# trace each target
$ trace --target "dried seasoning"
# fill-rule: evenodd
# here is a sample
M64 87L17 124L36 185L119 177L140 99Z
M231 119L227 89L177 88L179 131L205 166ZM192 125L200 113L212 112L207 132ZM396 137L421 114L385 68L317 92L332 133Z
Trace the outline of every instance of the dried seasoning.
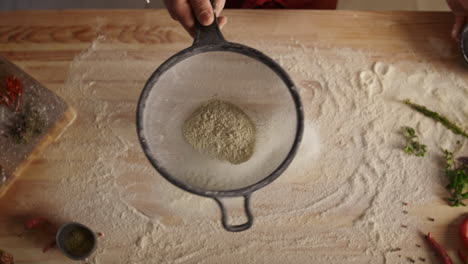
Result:
M14 259L12 255L0 249L0 264L14 264Z
M188 143L195 149L202 153L208 154L219 160L224 160L234 164L239 164L245 162L250 159L253 154L255 142L256 129L251 119L237 106L228 102L217 100L211 100L201 105L185 122L182 128L183 135Z
M12 119L8 127L8 133L14 142L18 144L27 144L35 137L41 134L45 126L45 122L40 112L40 111L28 104L23 108L21 112L17 113Z
M80 229L78 229L71 231L66 237L64 242L64 246L65 250L71 253L72 255L77 256L82 256L88 254L92 249L94 245L94 239L89 233L85 231Z

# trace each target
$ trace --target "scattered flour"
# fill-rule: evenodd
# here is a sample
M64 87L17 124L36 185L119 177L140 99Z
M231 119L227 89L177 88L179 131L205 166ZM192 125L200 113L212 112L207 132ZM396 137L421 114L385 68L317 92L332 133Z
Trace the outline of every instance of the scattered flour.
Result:
M55 214L66 219L82 222L107 235L100 240L99 250L91 261L95 263L372 263L400 263L393 249L420 240L417 226L422 220L403 211L435 201L442 203L444 181L439 170L440 148L451 147L458 138L442 127L409 109L397 101L406 98L442 110L461 124L466 123L468 108L464 106L468 95L466 79L448 70L436 69L423 62L382 61L370 52L326 47L291 40L286 49L266 43L256 47L272 55L292 76L300 90L306 113L305 137L296 159L278 181L252 195L252 208L256 221L250 231L235 234L225 232L220 226L218 209L214 201L186 193L169 184L152 169L141 152L134 126L134 113L138 96L147 78L161 60L154 49L110 49L102 36L87 51L76 57L71 66L68 82L60 93L77 108L78 120L51 152L62 153L64 149L73 149L77 152L67 154L68 163L63 168L64 178L59 188L49 194L54 198L75 197ZM413 125L430 151L424 159L406 155L401 149L405 139L399 134L400 126ZM422 248L418 256L430 258ZM407 209L401 206L402 202L410 203ZM81 157L87 162L73 162ZM129 97L122 101L122 93ZM402 224L408 225L408 229L402 229Z

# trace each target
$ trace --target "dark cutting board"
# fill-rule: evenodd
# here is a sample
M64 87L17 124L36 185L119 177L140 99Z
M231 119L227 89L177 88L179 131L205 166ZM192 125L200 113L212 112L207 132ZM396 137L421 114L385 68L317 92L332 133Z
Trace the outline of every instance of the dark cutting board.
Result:
M4 91L6 84L6 78L9 76L15 76L20 82L23 88L23 96L21 102L20 113L27 107L34 109L40 116L42 127L39 132L26 143L20 143L11 136L11 128L19 114L9 107L4 104L0 104L0 197L5 194L8 189L21 174L34 157L38 156L47 146L59 137L62 133L73 121L76 115L74 111L64 100L48 89L8 60L0 56L0 91Z

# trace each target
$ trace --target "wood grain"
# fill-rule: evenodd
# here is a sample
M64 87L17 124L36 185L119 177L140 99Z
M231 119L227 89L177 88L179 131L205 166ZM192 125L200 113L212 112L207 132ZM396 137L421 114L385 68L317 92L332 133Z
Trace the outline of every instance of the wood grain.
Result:
M110 107L78 112L78 117L72 129L42 154L35 159L24 175L0 201L0 247L15 254L19 263L61 264L70 263L57 252L45 254L40 253L41 243L17 237L21 230L21 221L27 215L40 214L60 218L60 208L63 204L58 201L49 199L45 192L54 192L63 178L81 167L90 165L97 159L110 159L105 153L114 151L107 139L88 132L95 126L99 111L112 117L111 121L124 132L124 137L134 139L134 113L119 111L119 107L123 105L132 110L140 90L126 90L128 82L143 88L144 78L124 76L120 79L98 80L101 88L92 97L79 91L69 91L62 89L69 76L70 64L74 58L90 46L97 37L101 38L101 52L125 52L130 58L151 63L156 67L171 55L191 44L191 39L175 21L171 20L165 10L69 10L64 11L26 11L6 12L0 13L0 53L16 63L46 86L65 98L73 97L77 103L84 104L93 99L106 103ZM448 13L331 11L286 11L228 10L223 12L231 19L224 30L226 39L255 47L271 43L280 47L284 54L288 52L287 47L291 40L297 40L308 45L316 44L325 47L336 47L371 50L376 58L389 61L408 60L427 60L441 67L450 66L456 74L465 72L457 52L457 46L453 44L448 56L440 56L427 44L432 38L447 44L452 42L449 37L453 17ZM348 251L336 250L347 247L343 242L336 242L337 248L325 247L312 250L299 246L288 251L277 252L274 243L282 242L270 241L268 235L276 231L257 225L259 231L257 241L263 241L265 246L262 250L277 254L281 253L294 255L299 263L308 263L310 254L354 256L354 263L366 263L361 250L353 245L348 245ZM185 223L183 217L191 217L190 212L174 214L162 206L158 207L142 200L138 204L149 214L159 214L158 220L171 227L184 228ZM457 226L450 225L461 211L452 211L437 216L437 228L433 232L440 237L448 228L453 239ZM284 215L284 222L278 223L284 232L300 238L304 232L319 231L323 229L304 230L297 223L308 224L307 213L292 223ZM101 259L103 263L120 263L119 251L134 241L109 241L109 247ZM122 164L130 163L143 166L148 165L139 148L135 147L119 160ZM221 243L226 242L221 238L226 236L236 243L226 255L232 254L234 264L236 250L243 247L242 236L231 236L217 230L210 233ZM200 251L204 244L193 248L179 250L180 263L195 263L197 259L190 260L190 254ZM414 214L431 215L447 205L437 204L414 209ZM326 226L328 221L341 226L350 223L352 216L338 216L319 223ZM258 201L259 214L267 214L279 205ZM145 177L136 173L132 175L122 175L116 180L127 184L130 178L136 180ZM72 149L95 144L102 150L98 152L91 150L86 153ZM287 187L299 192L304 191L301 182L286 182ZM218 224L218 216L215 206L210 212L213 222ZM173 189L174 197L182 193L158 179L158 183ZM218 254L214 246L211 252L213 256ZM72 148L67 151L63 149L63 145ZM257 264L263 261L254 258ZM245 257L252 256L250 251ZM158 243L164 244L163 238Z

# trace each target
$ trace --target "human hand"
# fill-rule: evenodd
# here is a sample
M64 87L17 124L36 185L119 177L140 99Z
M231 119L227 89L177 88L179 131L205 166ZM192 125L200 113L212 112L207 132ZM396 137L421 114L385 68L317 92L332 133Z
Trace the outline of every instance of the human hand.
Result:
M452 38L453 38L458 41L460 36L460 34L467 22L468 14L468 0L447 0L447 2L449 6L452 10L455 16L455 22L452 29L452 34L451 32Z
M213 23L214 17L213 8L209 0L164 0L166 6L172 18L180 22L182 26L190 33L193 37L194 33L195 17L201 25L207 26ZM225 0L214 0L214 10L218 19L218 23L221 29L227 22L227 17L219 16L225 4Z

